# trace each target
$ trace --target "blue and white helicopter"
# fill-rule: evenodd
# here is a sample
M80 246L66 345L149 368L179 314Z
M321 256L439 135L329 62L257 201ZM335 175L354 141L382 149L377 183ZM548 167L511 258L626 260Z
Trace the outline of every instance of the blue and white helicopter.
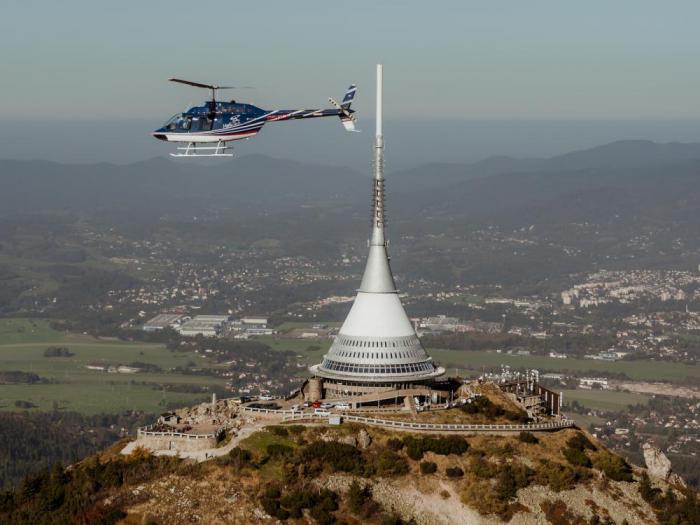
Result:
M265 110L253 105L234 101L224 102L216 101L216 91L224 89L234 89L230 86L209 85L170 77L170 81L211 90L211 100L205 102L200 106L193 107L182 113L176 114L160 128L152 132L153 136L160 140L172 142L187 143L185 147L178 147L178 153L170 153L175 157L231 157L227 150L231 148L227 143L236 140L247 139L257 134L266 122L334 116L338 117L346 130L355 131L356 118L351 107L356 91L356 85L350 85L340 104L332 98L328 100L335 108L327 109Z

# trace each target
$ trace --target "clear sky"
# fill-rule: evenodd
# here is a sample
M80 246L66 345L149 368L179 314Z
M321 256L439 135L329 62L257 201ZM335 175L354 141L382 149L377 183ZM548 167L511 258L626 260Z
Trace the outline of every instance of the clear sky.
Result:
M0 14L0 118L32 121L137 119L157 124L189 105L203 101L205 92L164 82L169 75L224 84L252 85L255 89L236 92L234 97L264 107L324 107L328 96L339 97L350 82L359 83L357 106L360 118L372 116L374 63L385 63L387 116L434 119L513 120L567 120L700 119L700 5L697 1L589 0L578 2L555 0L334 1L197 1L3 0Z

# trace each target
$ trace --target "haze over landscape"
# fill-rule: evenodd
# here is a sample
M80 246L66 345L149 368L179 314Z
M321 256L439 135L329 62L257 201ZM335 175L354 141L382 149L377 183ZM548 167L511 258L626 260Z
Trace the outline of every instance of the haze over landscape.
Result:
M34 0L3 5L0 33L0 268L0 522L15 524L343 523L348 524L700 524L700 132L697 3L682 1L669 6L643 1L568 3L381 2L234 5L216 0L203 6L182 1L103 5L82 0L61 4ZM208 91L166 82L173 77L247 87L216 96L266 108L327 108L354 81L359 87L352 105L360 133L346 133L337 117L268 123L256 137L232 142L234 158L172 158L176 145L151 136L170 116L207 101ZM383 139L375 137L375 63L385 64Z

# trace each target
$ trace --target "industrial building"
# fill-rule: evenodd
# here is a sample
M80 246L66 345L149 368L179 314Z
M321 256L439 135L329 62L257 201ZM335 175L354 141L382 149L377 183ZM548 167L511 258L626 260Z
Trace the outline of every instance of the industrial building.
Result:
M161 330L168 327L176 328L180 323L183 318L183 314L165 312L157 315L142 325L142 330L148 332L153 332Z
M192 337L199 335L206 337L217 337L231 318L227 315L199 315L185 322L177 329L181 336Z

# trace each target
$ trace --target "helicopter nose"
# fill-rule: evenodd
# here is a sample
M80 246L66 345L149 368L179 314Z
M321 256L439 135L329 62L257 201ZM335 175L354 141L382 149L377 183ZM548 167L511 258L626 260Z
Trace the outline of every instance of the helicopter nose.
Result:
M152 134L156 139L164 141L168 141L167 136L164 134L157 131L155 132L152 133Z

